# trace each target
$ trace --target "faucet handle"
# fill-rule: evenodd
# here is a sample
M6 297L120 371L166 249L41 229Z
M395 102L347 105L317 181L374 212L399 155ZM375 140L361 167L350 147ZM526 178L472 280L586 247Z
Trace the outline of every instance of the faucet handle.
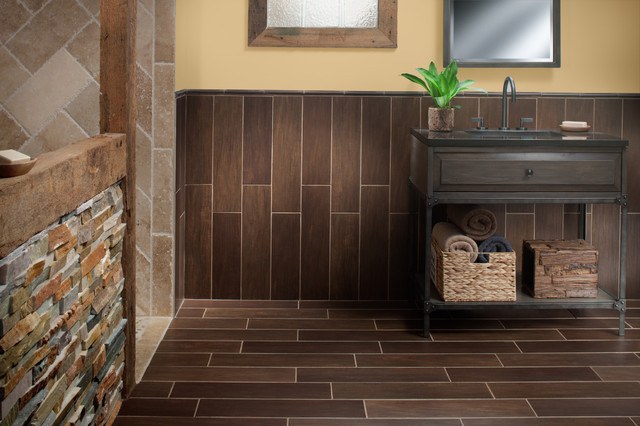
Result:
M521 118L520 119L520 127L519 127L515 130L527 130L526 126L525 128L525 123L533 123L533 118L525 117Z
M471 121L477 123L476 129L481 130L485 130L487 129L484 124L484 118L482 117L474 117L476 118L471 118Z

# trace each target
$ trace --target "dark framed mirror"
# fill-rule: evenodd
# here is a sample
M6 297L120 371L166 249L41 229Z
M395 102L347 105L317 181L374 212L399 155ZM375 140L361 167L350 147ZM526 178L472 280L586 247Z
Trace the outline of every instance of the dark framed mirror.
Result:
M455 60L462 67L560 67L560 0L444 0L444 66Z

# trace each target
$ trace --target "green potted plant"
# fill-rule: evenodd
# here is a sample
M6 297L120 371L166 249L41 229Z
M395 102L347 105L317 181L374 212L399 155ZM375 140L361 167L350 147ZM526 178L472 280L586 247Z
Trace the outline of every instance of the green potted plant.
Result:
M470 88L476 81L470 80L459 81L457 76L458 68L456 61L453 61L439 73L433 61L429 64L429 69L419 68L416 69L423 78L407 73L400 74L410 81L419 85L424 88L434 101L436 107L430 107L428 114L429 130L434 131L452 131L454 124L454 110L461 107L456 105L452 106L451 103L455 96L462 92L471 90L476 91L486 92L484 89Z

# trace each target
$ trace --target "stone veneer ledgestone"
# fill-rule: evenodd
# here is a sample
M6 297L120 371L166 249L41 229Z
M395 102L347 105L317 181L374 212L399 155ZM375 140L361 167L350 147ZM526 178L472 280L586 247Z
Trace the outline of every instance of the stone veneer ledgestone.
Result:
M117 183L83 204L16 249L0 261L0 406L1 424L104 424L110 422L117 412L121 403L122 376L124 368L124 327L122 296L124 281L121 260L125 225L122 221L123 197L121 186Z

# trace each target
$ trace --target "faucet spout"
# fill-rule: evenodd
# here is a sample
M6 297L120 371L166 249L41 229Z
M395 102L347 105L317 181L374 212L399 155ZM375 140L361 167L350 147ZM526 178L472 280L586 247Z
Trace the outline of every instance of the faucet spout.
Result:
M504 81L503 87L502 98L502 120L500 130L508 130L507 123L507 92L510 87L511 91L511 101L512 103L516 102L516 90L515 83L512 77L507 76Z

